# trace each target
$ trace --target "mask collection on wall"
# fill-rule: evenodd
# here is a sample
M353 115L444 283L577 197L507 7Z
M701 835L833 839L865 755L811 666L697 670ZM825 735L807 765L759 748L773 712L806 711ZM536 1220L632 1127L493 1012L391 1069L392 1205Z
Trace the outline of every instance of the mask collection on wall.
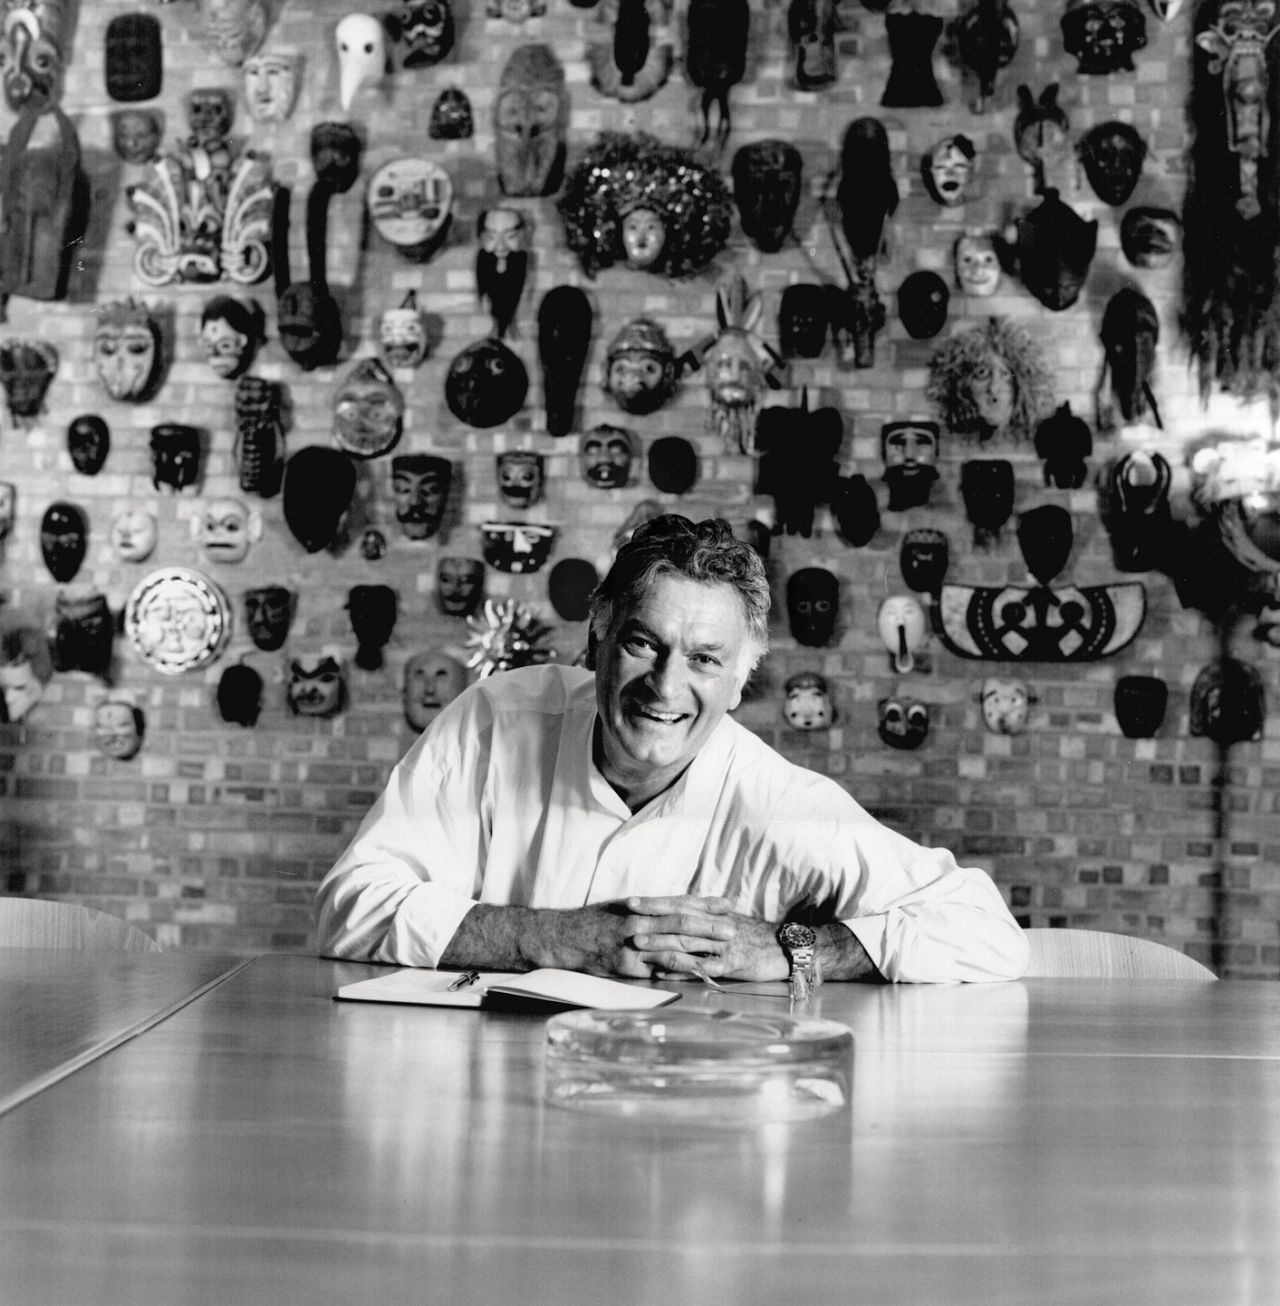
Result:
M964 230L947 250L947 274L920 267L896 287L897 315L911 340L928 342L927 413L882 423L882 475L839 474L845 415L821 404L764 402L791 381L791 366L835 348L841 369L873 367L875 338L887 319L875 276L900 195L883 123L869 116L850 123L821 205L846 285L797 283L781 292L772 344L763 293L717 266L735 228L766 257L788 248L801 204L812 194L802 153L786 140L749 141L727 157L731 89L744 79L751 14L742 0L691 0L683 72L698 92L694 148L609 130L576 152L567 133L571 94L561 59L549 45L520 41L502 67L493 110L493 175L499 195L463 234L454 222L454 178L432 158L394 158L370 173L366 202L373 233L424 270L447 243L474 241L474 290L492 328L451 358L442 391L450 414L474 432L502 427L525 409L531 386L524 355L536 346L545 433L576 438L578 474L591 489L611 494L647 476L662 494L687 495L699 479L699 451L679 435L649 440L626 424L672 405L688 375L701 371L709 427L727 454L751 458L753 492L774 501L762 538L822 533L860 549L881 529L881 511L903 515L901 572L910 594L887 594L874 617L893 675L918 673L931 630L959 658L1057 662L1109 657L1136 637L1146 609L1142 582L1057 583L1072 548L1070 513L1028 508L1015 516L1029 584L947 584L948 537L919 523L941 478L938 454L954 440L984 455L1000 444L1034 444L1048 489L1080 488L1097 438L1138 422L1161 423L1151 377L1160 336L1157 309L1132 285L1117 288L1102 313L1094 427L1053 396L1042 336L974 306L1017 283L1052 314L1076 305L1098 248L1099 222L1083 220L1049 180L1073 159L1101 202L1119 210L1134 196L1149 146L1130 123L1110 120L1074 134L1062 85L1018 86L1010 133L1034 194L1002 231ZM271 51L269 6L246 0L204 7L203 39L238 80L250 123L237 124L235 92L206 86L186 95L182 126L145 105L112 111L112 146L139 179L128 188L136 276L146 288L209 285L198 323L199 351L212 375L235 383L236 455L241 492L265 500L281 492L284 525L306 554L354 547L372 563L401 542L349 522L365 462L406 543L446 546L456 466L442 454L405 450L406 383L437 343L415 290L394 297L377 319L374 357L355 358L332 388L332 447L309 443L288 453L285 388L251 373L269 336L266 313L244 290L273 277L278 342L302 372L334 366L349 341L325 272L329 201L356 184L366 141L345 122L319 123L311 135L314 180L304 201L307 275L293 281L289 261L292 196L245 134L290 120L310 71L294 51ZM518 518L478 524L471 554L448 552L434 563L439 614L477 622L480 672L537 659L537 618L485 598L485 569L521 578L542 572L557 616L581 622L597 569L583 558L552 561L561 528L522 516L544 499L549 470L539 450L506 449L495 455L493 496ZM679 353L657 317L596 321L603 295L557 284L542 296L533 333L517 327L534 269L531 210L504 201L544 198L589 283L607 272L676 282L716 274L716 324ZM162 567L135 585L121 618L133 654L164 675L205 668L223 653L232 609L217 580L188 568ZM456 52L450 4L432 0L381 18L348 13L332 31L343 114L403 70L434 66ZM265 530L260 508L231 497L198 498L209 433L168 420L151 428L151 481L157 494L192 496L191 537L211 568L243 563ZM676 63L662 0L606 0L585 51L595 95L633 105L660 92ZM102 306L93 337L94 368L109 401L149 404L165 386L173 324L150 303L132 299ZM1169 465L1139 451L1113 461L1099 496L1118 571L1152 570L1168 530ZM1085 76L1125 74L1146 42L1144 14L1128 0L1066 0L1062 47ZM970 109L986 112L1020 39L1012 6L979 4L947 23L942 51L958 65ZM880 105L906 110L944 103L932 67L944 20L892 4L882 20L893 63ZM141 13L112 20L104 69L110 97L131 107L160 93L164 24ZM967 458L957 485L978 551L998 549L1015 514L1016 481L1005 458ZM981 178L985 142L956 131L911 156L927 198L941 210L961 212ZM786 618L797 645L829 648L844 627L839 577L824 567L798 567L785 580ZM838 80L835 5L798 0L787 14L794 86L817 93ZM13 419L37 418L58 372L58 352L41 340L0 341L0 373ZM286 700L295 716L334 717L349 701L345 657L289 651ZM404 719L419 730L466 684L466 668L449 653L424 650L403 664ZM1123 257L1136 269L1166 267L1183 249L1182 221L1171 209L1141 204L1116 215ZM389 586L356 585L347 602L360 670L381 668L401 600ZM109 676L110 611L96 595L90 611L61 614L55 666ZM85 558L92 530L84 509L62 499L45 508L39 549L54 582L71 583ZM270 584L244 591L246 631L259 652L285 650L298 595ZM795 730L823 730L837 718L830 685L815 671L786 679L782 719ZM1163 718L1162 682L1130 675L1116 685L1116 714L1124 735L1148 737ZM917 748L929 735L929 706L902 692L878 703L878 736L892 749ZM104 754L126 760L143 745L142 711L120 698L103 700L94 734ZM138 505L109 521L110 545L122 563L146 562L159 545L156 515ZM67 452L77 474L96 477L112 455L108 422L88 412L67 427ZM979 700L989 729L1017 734L1035 698L1020 682L986 679ZM23 82L5 73L5 98L21 114L19 91L55 97L70 36L54 6L48 59ZM246 664L224 671L216 702L225 721L252 726L261 708L261 676ZM466 141L474 126L465 92L444 87L430 116L432 140ZM1231 118L1227 145L1242 213L1259 186L1245 118ZM603 352L599 386L619 420L579 429L593 340ZM0 293L57 298L58 268L22 282L0 269ZM19 194L26 133L13 128L0 191ZM1225 61L1235 38L1203 19L1195 44ZM69 182L54 194L56 231L72 228ZM978 324L945 333L954 295ZM1204 725L1197 733L1251 737L1241 726ZM1248 532L1219 531L1244 556ZM518 29L516 5L492 12ZM1228 310L1210 305L1209 336Z

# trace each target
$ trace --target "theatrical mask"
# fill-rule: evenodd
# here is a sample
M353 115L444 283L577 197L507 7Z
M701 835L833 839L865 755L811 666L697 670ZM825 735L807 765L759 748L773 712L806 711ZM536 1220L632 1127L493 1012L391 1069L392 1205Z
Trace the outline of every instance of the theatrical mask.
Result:
M439 610L446 615L463 617L472 615L478 607L484 592L484 564L480 558L452 556L444 556L438 562L436 572L436 599Z
M419 453L394 456L392 460L392 487L397 520L401 524L405 537L411 540L426 540L436 535L441 526L451 484L453 468L449 460L433 455Z
M928 735L930 716L927 705L915 699L894 696L878 700L878 735L887 746L902 750L911 750L920 746Z
M200 459L200 434L196 428L181 424L163 423L152 428L150 443L153 467L152 484L157 490L163 485L175 491L181 491L195 485L198 479Z
M242 66L242 82L244 95L250 116L258 124L286 121L292 112L299 87L300 58L296 54L281 52L259 52L246 58Z
M231 296L220 295L210 298L202 311L200 336L201 348L206 362L215 375L224 379L237 379L250 365L262 337L262 314L256 303L241 301Z
M666 229L663 217L655 208L644 204L635 204L622 217L620 226L621 254L627 265L638 270L649 270L659 263L666 245Z
M290 659L286 696L289 708L295 715L322 718L330 718L341 712L346 703L346 687L342 669L337 659L330 655L316 655Z
M1129 262L1137 268L1154 269L1167 267L1177 255L1182 243L1182 226L1178 215L1171 210L1152 206L1136 206L1126 211L1121 221L1120 232L1121 248Z
M55 627L52 653L54 669L61 672L78 670L105 678L111 669L115 621L104 595L97 593L72 597L60 592L55 600Z
M83 511L75 505L60 500L50 505L43 515L40 530L40 547L45 564L53 578L61 584L70 581L78 572L87 551L88 524Z
M453 185L448 173L437 163L422 157L404 157L392 160L378 168L369 183L366 202L375 230L406 257L416 261L424 261L436 251L446 236L452 215Z
M891 595L882 600L877 613L877 628L882 641L889 652L893 670L899 674L909 673L915 668L916 660L925 643L928 626L926 614L919 600L912 595Z
M992 237L985 234L962 235L955 243L954 252L955 275L957 284L965 293L980 297L988 297L994 294L999 287L1001 275L1000 263Z
M1025 683L1020 680L995 677L987 677L982 684L980 694L981 712L987 729L996 734L1015 735L1022 733L1026 726L1031 697Z
M117 155L123 162L139 165L152 162L158 154L162 133L160 121L156 112L146 109L118 110L112 114L112 144Z
M504 336L514 320L523 291L528 270L530 231L523 213L516 209L500 207L483 211L478 220L479 248L476 255L475 276L481 302L487 305L493 316L493 336Z
M938 594L949 565L949 545L947 537L942 531L930 528L914 528L904 535L900 551L900 567L904 580L910 589L917 593Z
M1157 426L1160 422L1150 385L1159 336L1159 322L1156 307L1150 299L1131 285L1117 291L1108 302L1104 311L1099 334L1105 350L1105 367L1110 374L1111 390L1122 420L1126 424L1140 420L1151 411Z
M186 115L190 134L189 146L207 151L206 166L228 168L231 161L227 141L234 118L234 103L232 93L224 88L201 88L188 93L185 102Z
M403 3L399 13L388 15L393 36L405 49L400 63L407 69L431 66L440 62L452 49L454 42L454 22L450 0L426 0L422 3Z
M410 726L419 731L425 729L442 709L460 695L467 685L466 670L458 660L444 653L424 652L413 655L406 663L403 675L403 706L405 718Z
M104 79L108 95L118 102L134 102L153 98L159 94L163 80L163 44L161 23L152 14L135 11L117 14L107 23L104 44Z
M1069 136L1069 120L1058 102L1058 83L1052 83L1035 99L1027 85L1019 85L1017 92L1020 106L1012 129L1018 155L1033 168L1034 190L1038 193L1045 188L1047 171L1061 162L1067 151Z
M107 699L96 706L94 716L94 738L99 751L117 760L129 760L139 752L143 743L144 725L142 711L131 702L121 699Z
M268 23L267 0L199 0L199 8L205 34L222 60L231 67L239 67L260 48L264 40Z
M942 139L923 159L922 177L927 190L935 202L946 207L953 207L964 203L968 196L968 188L973 175L977 149L969 137L958 133Z
M677 381L677 370L674 350L665 332L656 322L644 318L634 320L619 331L608 349L605 390L626 412L643 415L654 412L674 397Z
M202 504L200 510L191 520L192 535L208 561L222 563L238 563L245 558L252 543L258 541L262 534L262 518L259 512L232 498L215 498Z
M545 481L545 463L542 455L530 451L516 450L503 452L496 455L496 470L499 494L507 505L519 509L526 509L537 503L542 497Z
M0 481L0 543L8 537L13 527L16 507L16 488L12 483Z
M472 138L474 132L474 117L470 101L464 92L458 87L446 87L438 96L433 107L429 123L428 134L431 139L446 140L460 140Z
M272 585L248 589L244 596L245 615L248 632L256 647L264 651L275 651L282 647L288 634L292 618L294 602L293 595L286 587Z
M525 44L513 50L501 73L494 111L495 150L500 187L505 196L538 196L552 193L558 185L564 157L569 101L564 68L550 46L543 44Z
M912 339L929 339L938 335L947 321L950 295L946 282L935 272L921 269L906 276L898 288L898 304L899 318Z
M102 470L110 450L110 432L106 423L99 415L85 414L73 418L67 428L67 446L72 463L79 474L93 476Z
M881 446L885 469L884 479L890 490L889 509L895 512L928 504L931 487L939 474L936 467L941 433L936 422L921 420L903 420L886 423L881 430Z
M554 546L559 530L553 525L518 522L486 521L480 524L482 539L482 551L486 562L497 570L510 574L523 575L540 571L547 561Z
M582 434L579 444L579 464L582 475L587 484L599 489L614 489L623 487L628 483L635 454L634 438L626 429L601 424Z
M833 723L835 716L828 683L821 674L806 671L793 674L784 683L783 717L792 728L804 731L811 731L829 728Z
M216 694L216 700L221 718L228 723L251 727L255 725L261 712L263 685L262 676L251 667L242 663L227 668L220 677Z
M398 308L386 310L378 319L378 333L381 352L388 366L394 368L417 368L427 356L429 345L426 324L417 305L416 291L410 289Z
M0 344L0 381L3 385L10 414L16 418L35 417L40 413L44 398L57 370L58 356L56 349L46 342L13 340Z
M339 67L339 95L343 111L348 113L360 88L365 85L374 85L382 81L386 67L387 58L383 26L377 17L367 13L349 13L337 22L334 36Z
M357 585L349 589L347 607L350 623L357 640L356 665L365 670L379 670L383 664L383 649L391 638L398 616L398 595L394 589L385 585Z
M317 181L334 194L344 194L351 189L359 175L362 147L361 137L349 123L326 121L313 126L309 140L309 152Z
M501 340L489 337L469 345L454 358L447 373L445 385L446 402L451 412L463 423L482 429L500 425L515 415L523 405L528 391L528 374L521 359Z
M786 603L791 633L798 643L813 647L823 646L830 641L834 633L838 607L838 582L831 572L823 568L807 567L791 573L786 584Z
M340 448L353 456L367 458L383 455L395 446L401 437L405 400L384 365L376 359L364 359L356 364L339 387L334 397L334 418L335 438Z
M778 315L779 341L783 356L787 358L818 358L824 350L830 325L830 301L828 288L813 282L787 285L781 295Z
M145 561L153 552L158 538L158 526L154 515L138 508L120 512L113 520L110 533L111 544L116 553L123 561L134 563Z
M1060 21L1065 51L1078 59L1077 71L1082 74L1104 74L1133 70L1132 54L1146 45L1145 17L1135 0L1068 0L1066 11ZM1238 7L1253 6L1248 0ZM1272 0L1261 0L1264 5L1270 6Z
M1094 126L1078 143L1077 150L1087 177L1099 199L1114 207L1126 203L1133 193L1140 177L1147 150L1146 143L1132 125L1117 120Z
M145 306L133 300L110 303L101 309L94 336L94 362L97 373L110 398L123 401L141 401L149 397L160 366L160 333L158 325Z
M11 110L18 113L29 104L38 109L57 98L64 67L65 50L75 18L75 6L68 0L6 0L0 37L0 75L3 79L5 100Z
M1016 394L1014 375L1010 366L999 354L992 351L974 363L967 378L968 391L983 427L989 435L1007 428L1012 418Z
M732 167L733 192L744 234L764 253L775 253L781 249L790 235L802 192L803 159L796 147L785 141L769 139L742 146L734 155Z

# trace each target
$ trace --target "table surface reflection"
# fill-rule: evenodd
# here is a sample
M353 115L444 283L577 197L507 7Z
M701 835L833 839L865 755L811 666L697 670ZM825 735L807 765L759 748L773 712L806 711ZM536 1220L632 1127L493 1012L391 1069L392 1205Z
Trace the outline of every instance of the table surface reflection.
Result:
M816 1122L700 1132L588 1116L541 1102L542 1018L530 1015L332 1002L335 987L382 969L288 955L262 957L150 1030L0 1117L0 1297L12 1304L425 1302L485 1306L513 1303L784 1303L1189 1303L1280 1302L1280 985L1047 979L977 986L825 986L817 1013L849 1024L856 1042L852 1109ZM779 1000L687 988L683 1002L700 1006L777 1011Z

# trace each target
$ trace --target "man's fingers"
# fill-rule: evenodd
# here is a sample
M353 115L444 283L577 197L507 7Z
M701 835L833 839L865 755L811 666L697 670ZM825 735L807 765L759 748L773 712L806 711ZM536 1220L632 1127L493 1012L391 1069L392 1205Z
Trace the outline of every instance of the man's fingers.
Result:
M648 952L676 952L693 956L706 956L717 955L721 949L716 945L719 941L695 934L671 933L651 933L634 935L633 942L636 948Z
M696 974L703 971L710 974L714 961L676 949L665 948L658 950L645 950L637 954L640 961L654 970L675 974Z
M631 921L634 937L652 937L662 935L679 935L706 942L727 943L737 935L737 925L733 920L714 916L700 916L694 913L685 912L668 916L657 917L637 916Z
M635 915L664 916L677 914L691 910L711 915L726 915L734 912L733 904L724 897L701 897L690 895L661 897L643 897L637 896L626 899L627 910Z

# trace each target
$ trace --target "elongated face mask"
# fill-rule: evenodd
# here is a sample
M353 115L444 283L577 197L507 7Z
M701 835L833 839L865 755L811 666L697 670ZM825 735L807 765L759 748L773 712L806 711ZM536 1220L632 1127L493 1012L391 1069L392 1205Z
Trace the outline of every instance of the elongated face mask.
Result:
M344 112L348 112L361 86L378 84L382 79L386 65L386 51L383 29L379 20L370 14L352 13L341 19L334 30L339 69L340 101Z
M452 478L452 464L447 460L433 455L413 454L396 456L392 460L392 486L397 518L406 537L411 540L424 540L432 537L440 530Z
M275 123L287 120L292 112L297 94L299 61L295 55L280 52L268 53L253 54L245 59L242 68L243 91L250 115L257 123Z
M273 585L249 589L245 594L244 600L247 629L256 647L265 651L274 651L282 647L288 634L293 608L293 596L287 588Z
M381 352L388 366L394 368L417 368L427 356L429 344L426 325L417 305L416 292L410 290L399 307L385 311L379 319L378 329Z
M426 652L413 655L405 665L403 683L403 704L406 720L416 730L424 730L444 707L454 700L466 687L466 672L462 664L448 654L432 652Z
M894 671L904 675L914 669L917 657L924 644L928 623L921 603L913 595L893 595L883 600L878 611L877 623L880 636L889 652Z
M116 400L141 401L149 396L159 367L159 327L145 307L133 301L110 303L102 309L94 338L94 361L98 375L110 397Z
M788 579L786 587L786 603L792 635L799 643L812 647L819 647L828 643L834 633L838 606L838 585L835 575L823 568L809 567L797 570Z
M68 582L76 575L86 554L88 527L86 518L80 507L61 500L50 505L43 515L40 531L40 541L42 556L51 575L60 583Z
M440 611L446 615L465 617L475 612L483 596L484 588L484 563L478 558L446 556L441 558L437 566L436 600Z
M500 185L504 194L511 196L536 196L551 193L563 164L569 104L564 67L548 44L521 45L513 52L502 71L494 111L495 152Z

